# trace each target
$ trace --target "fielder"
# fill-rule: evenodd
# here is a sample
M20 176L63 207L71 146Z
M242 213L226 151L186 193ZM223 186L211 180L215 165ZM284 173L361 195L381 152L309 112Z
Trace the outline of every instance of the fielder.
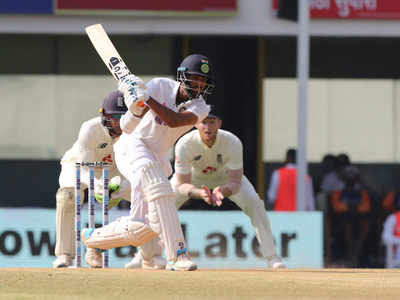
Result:
M143 266L152 265L152 249L146 249L145 243L159 236L165 251L167 261L166 270L172 270L191 271L197 269L197 265L192 262L187 252L186 245L175 205L176 197L168 178L173 173L168 157L168 152L178 139L195 125L200 123L209 113L210 109L205 100L206 96L210 94L213 86L211 81L212 67L207 57L196 54L187 57L183 60L177 71L177 81L166 78L154 78L145 85L141 79L132 75L120 80L119 88L124 94L125 102L129 110L121 119L121 126L123 133L114 147L116 163L120 171L129 181L131 185L131 207L130 216L124 217L101 228L95 229L83 229L82 234L82 239L85 245L90 248L107 249L130 245L141 246L140 252L143 258ZM144 115L140 120L139 115Z
M59 178L59 188L56 194L56 244L55 251L56 259L53 263L54 268L66 267L71 266L75 255L75 240L74 213L75 209L74 192L75 162L93 162L100 161L109 163L110 185L113 189L111 191L109 207L116 206L121 199L130 199L130 184L118 171L114 162L113 146L121 134L120 121L121 116L127 111L127 107L125 106L122 93L118 91L114 91L107 96L104 100L101 111L101 116L91 119L83 123L80 129L78 138L72 147L64 155L61 160L61 172ZM101 267L102 262L97 255L93 255L93 251L89 250L86 254L86 261L93 267ZM83 201L83 190L88 187L88 168L82 168L81 175L82 192L81 198ZM95 168L95 186L96 190L102 190L102 174L101 169ZM95 196L99 200L99 194Z
M177 208L181 207L189 198L204 199L208 204L220 206L225 196L237 204L250 219L255 231L262 253L272 268L282 268L286 267L277 255L270 227L270 223L265 210L264 204L249 181L243 174L243 166L242 143L234 134L220 129L223 121L212 111L209 116L196 126L197 130L192 131L183 136L177 143L175 149L175 173L171 179L171 183L177 193ZM138 252L130 263L130 268L137 268L140 260L140 252ZM214 193L210 194L208 188L212 189Z

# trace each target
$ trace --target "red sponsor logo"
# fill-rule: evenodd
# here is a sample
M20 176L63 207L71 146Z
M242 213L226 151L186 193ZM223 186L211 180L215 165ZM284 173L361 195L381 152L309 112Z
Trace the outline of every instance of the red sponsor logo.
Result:
M400 19L400 1L396 0L310 0L310 18L343 19ZM278 10L278 4L279 0L273 0L272 4L274 10Z
M109 163L113 163L112 157L111 154L108 155L102 158L102 162Z
M215 172L216 172L216 168L212 167L213 166L209 166L204 169L202 171L203 174L209 174Z

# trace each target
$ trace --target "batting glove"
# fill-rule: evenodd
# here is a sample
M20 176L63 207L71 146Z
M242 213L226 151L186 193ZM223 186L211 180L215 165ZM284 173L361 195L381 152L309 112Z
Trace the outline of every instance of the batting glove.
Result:
M146 92L146 87L142 79L136 76L131 74L123 78L119 82L118 90L122 92L124 96L126 106L127 106L132 113L137 115L141 115L141 114L145 108L144 104L149 98Z

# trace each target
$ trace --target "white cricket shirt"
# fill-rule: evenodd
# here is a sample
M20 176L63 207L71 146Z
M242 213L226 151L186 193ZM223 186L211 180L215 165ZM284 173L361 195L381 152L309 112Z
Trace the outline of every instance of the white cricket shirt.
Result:
M123 144L130 143L130 138L139 138L146 144L149 149L155 153L165 155L175 143L178 138L193 127L193 125L189 125L175 128L168 127L151 109L145 115L131 134L123 133L115 147L117 148L122 147ZM147 94L153 99L163 105L176 112L185 110L194 113L198 118L198 124L208 115L210 109L202 97L188 101L177 106L176 103L176 98L180 83L176 81L166 78L155 78L147 83Z
M188 133L181 138L176 145L175 152L175 172L179 174L192 174L192 178L197 177L201 177L208 178L214 176L220 177L223 176L227 176L226 169L235 170L243 168L243 147L240 139L233 134L227 131L219 129L217 135L214 145L210 148L202 142L198 129Z
M109 170L111 179L112 175L117 173L115 165L115 158L113 148L113 146L117 139L112 139L107 130L101 123L101 117L97 117L84 122L81 126L79 133L78 138L71 148L65 153L61 160L62 168L63 168L59 178L60 186L73 186L75 176L74 169L76 162L105 162L110 164ZM81 181L85 184L88 182L86 168L81 168ZM102 174L102 168L95 168L95 178L101 178Z

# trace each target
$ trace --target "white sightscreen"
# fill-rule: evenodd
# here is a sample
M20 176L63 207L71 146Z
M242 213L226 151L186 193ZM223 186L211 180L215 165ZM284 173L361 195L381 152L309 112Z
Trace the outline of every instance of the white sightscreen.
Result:
M59 159L72 145L76 139L82 122L99 115L99 109L105 96L117 87L117 83L111 75L80 76L58 75L2 75L0 79L2 118L0 129L0 159ZM141 76L145 82L154 76Z
M400 145L398 139L400 132L399 81L393 80L349 79L310 79L309 84L309 91L307 145L307 153L308 161L319 162L326 153L337 154L343 152L347 153L354 162L397 162L400 158ZM265 79L263 86L264 91L263 134L263 161L283 161L287 147L297 147L297 85L295 79Z

